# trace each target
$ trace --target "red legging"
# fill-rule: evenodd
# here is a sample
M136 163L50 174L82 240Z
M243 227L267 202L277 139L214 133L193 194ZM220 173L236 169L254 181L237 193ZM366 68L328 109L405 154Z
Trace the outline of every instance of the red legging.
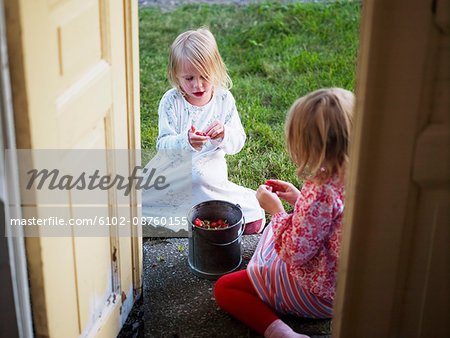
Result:
M215 299L219 307L250 327L258 333L263 334L269 325L279 317L261 300L247 274L246 270L242 270L222 276L217 282L214 289L214 293Z

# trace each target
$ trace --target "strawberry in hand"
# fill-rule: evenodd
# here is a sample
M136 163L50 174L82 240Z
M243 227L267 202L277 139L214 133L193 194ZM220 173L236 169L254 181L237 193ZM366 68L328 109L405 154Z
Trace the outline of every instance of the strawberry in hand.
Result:
M209 136L202 132L196 131L195 127L192 125L188 132L188 138L189 142L193 148L200 148L206 143L209 138Z
M267 180L264 184L269 192L275 193L279 197L283 199L291 205L295 205L300 192L293 184L280 180Z
M195 128L192 124L191 129L191 131L196 135L205 136L210 137L206 135L206 133L198 131L197 132Z
M268 190L274 193L275 193L280 190L281 190L281 187L278 183L277 185L277 181L273 180L268 180L263 184L270 188L272 188Z

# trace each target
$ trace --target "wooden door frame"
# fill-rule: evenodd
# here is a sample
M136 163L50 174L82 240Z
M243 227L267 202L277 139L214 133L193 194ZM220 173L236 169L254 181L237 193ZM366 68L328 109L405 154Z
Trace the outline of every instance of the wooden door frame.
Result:
M434 253L449 251L444 239L434 240L433 233L436 229L430 220L428 227L417 227L418 210L420 205L421 184L417 169L426 174L428 180L447 176L446 186L441 187L442 191L448 190L448 156L445 162L445 142L436 142L437 147L426 148L428 153L420 152L424 130L429 126L433 109L439 112L444 129L448 132L448 117L444 117L448 96L448 28L449 12L448 1L398 0L363 1L356 93L355 123L353 131L346 197L346 208L333 321L333 337L418 337L447 336L438 333L448 332L448 320L445 320L445 293L426 300L430 276L439 281L437 292L442 291L442 284L449 280L449 274L432 275L430 270L432 266L447 267L448 257ZM447 32L444 38L438 32L446 31L436 27L436 12L446 18ZM435 327L428 325L426 332L421 324L425 316L437 318ZM446 83L437 88L435 81L439 71L446 71ZM439 223L439 229L444 229L447 225ZM441 37L443 45L439 47L438 42ZM443 47L442 55L436 54ZM434 94L440 101L433 101ZM439 233L445 237L445 229Z
M139 26L137 1L133 2L124 0L124 6L125 56L126 72L127 109L128 123L128 135L129 163L138 166L141 162L141 156L140 151L141 147L140 130L140 105L139 54L139 44L138 40ZM142 293L142 282L143 260L142 250L136 250L136 248L142 247L142 226L132 227L131 241L133 273L134 297L140 297ZM132 194L130 194L130 219L141 219L141 199L140 194L134 189ZM134 171L130 165L129 172Z

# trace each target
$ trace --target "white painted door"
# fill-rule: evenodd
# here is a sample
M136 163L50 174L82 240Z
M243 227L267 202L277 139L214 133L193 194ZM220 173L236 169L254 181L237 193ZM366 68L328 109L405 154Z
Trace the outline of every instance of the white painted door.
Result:
M18 148L37 149L55 149L54 153L60 162L77 164L87 160L83 154L90 154L89 149L138 149L140 144L139 131L138 33L137 1L97 0L6 0L5 5L6 25L17 142ZM142 255L139 228L129 225L129 236L119 236L114 227L107 236L93 236L39 237L26 237L26 245L34 327L36 336L62 337L97 336L112 337L116 335L141 290ZM112 189L99 192L96 200L101 207L78 208L86 197L76 190L61 193L57 207L49 207L40 191L34 192L34 202L23 207L23 216L42 218L58 215L69 218L122 217L129 219L138 216L137 205L140 201L135 190L125 197ZM112 152L106 154L101 166L111 175L124 168L130 172L138 160L131 151L124 161ZM74 152L80 157L64 156L74 149L88 149L84 152ZM23 196L31 194L22 187ZM41 164L36 158L34 166Z

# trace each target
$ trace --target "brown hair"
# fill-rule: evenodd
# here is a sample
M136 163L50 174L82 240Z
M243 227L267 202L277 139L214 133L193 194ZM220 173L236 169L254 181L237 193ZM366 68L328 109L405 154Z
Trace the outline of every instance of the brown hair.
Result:
M182 71L183 61L188 61L210 82L215 86L220 86L229 90L232 86L232 82L226 70L226 67L219 53L216 41L212 33L204 27L199 29L186 31L178 36L173 43L170 49L169 56L169 62L167 72L167 76L171 84L177 88L180 92L184 94L177 75Z
M352 92L339 88L329 88L314 91L298 99L290 108L285 127L287 150L293 162L298 166L297 175L302 179L312 176L319 183L323 183L333 175L338 174L343 181L345 168L348 161L348 151L349 137L352 121L352 116L354 100L354 96Z

